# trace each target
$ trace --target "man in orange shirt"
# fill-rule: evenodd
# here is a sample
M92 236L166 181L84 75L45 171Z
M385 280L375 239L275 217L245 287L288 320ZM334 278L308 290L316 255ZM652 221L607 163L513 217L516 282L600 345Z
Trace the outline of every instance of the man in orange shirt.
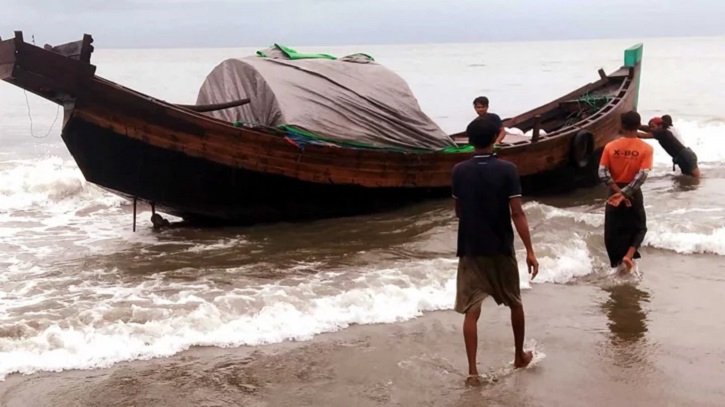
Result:
M653 165L653 147L638 138L637 131L641 125L641 117L636 111L630 111L621 115L621 137L607 144L604 148L599 167L599 177L609 188L609 196L605 210L605 229L604 234L605 244L610 261L611 267L618 267L623 264L629 272L634 266L633 259L641 257L638 251L647 231L646 216L641 187Z

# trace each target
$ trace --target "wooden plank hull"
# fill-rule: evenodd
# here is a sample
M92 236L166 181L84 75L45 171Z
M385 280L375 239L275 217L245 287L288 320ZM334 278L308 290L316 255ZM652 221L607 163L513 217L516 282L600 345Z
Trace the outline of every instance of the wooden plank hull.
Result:
M222 164L169 149L154 146L87 122L81 119L70 119L62 134L64 141L87 180L128 199L135 197L155 203L157 210L195 221L246 224L261 222L288 221L350 215L389 209L448 193L447 188L369 188L353 185L340 185L303 181L280 175L258 172Z
M0 78L65 106L66 115L62 137L87 180L122 196L154 203L159 210L189 219L217 220L226 223L251 223L350 215L387 209L449 194L451 169L457 163L470 157L471 153L406 153L344 148L321 145L294 145L283 133L262 129L237 128L188 108L160 101L94 75L95 68L88 60L64 57L57 49L73 49L75 54L90 56L88 49L70 46L41 49L17 39L0 42L0 57L6 69ZM595 113L571 125L558 127L535 142L520 142L505 146L498 155L517 164L525 194L565 191L596 183L596 164L605 144L618 136L620 114L636 107L636 89L640 68L639 60L634 65L598 80L546 105L508 120L505 125L525 128L543 117L544 125L556 126L556 113L567 99L603 89L611 94L611 100ZM572 158L574 134L586 129L593 135L588 164ZM93 42L88 35L83 43ZM16 53L1 52L12 48Z
M408 188L372 188L353 185L341 185L303 181L279 175L253 171L221 164L168 149L154 146L73 117L67 123L61 136L87 180L114 193L130 199L134 197L155 203L157 210L197 222L235 224L251 224L260 222L291 221L361 214L393 209L431 199L449 197L450 187ZM527 193L550 193L552 184L561 186L561 191L589 185L596 181L596 168L579 169L565 166L554 170L523 177L522 184ZM596 164L600 151L595 152L591 162Z

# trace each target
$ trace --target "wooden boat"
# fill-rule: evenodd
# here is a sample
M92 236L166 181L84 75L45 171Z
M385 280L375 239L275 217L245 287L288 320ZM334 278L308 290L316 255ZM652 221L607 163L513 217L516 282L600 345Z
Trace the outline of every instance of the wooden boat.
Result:
M283 132L262 128L235 127L230 123L212 118L202 112L235 106L249 101L232 101L226 104L208 106L178 105L158 100L95 75L95 66L90 63L93 48L91 35L85 35L83 40L54 47L47 45L43 48L24 42L22 32L16 32L14 38L0 41L0 79L62 105L65 112L62 138L87 181L127 198L148 202L161 211L192 221L217 221L228 224L251 223L349 215L385 209L449 194L451 169L456 163L469 158L472 153L417 153L310 145L303 149L289 142ZM636 108L643 45L639 44L625 51L625 63L619 70L607 75L600 68L597 80L547 104L506 120L504 126L533 132L532 138L508 136L497 155L517 164L525 194L557 192L596 183L596 168L603 146L618 136L620 113ZM461 144L466 142L464 134L453 134L452 138Z

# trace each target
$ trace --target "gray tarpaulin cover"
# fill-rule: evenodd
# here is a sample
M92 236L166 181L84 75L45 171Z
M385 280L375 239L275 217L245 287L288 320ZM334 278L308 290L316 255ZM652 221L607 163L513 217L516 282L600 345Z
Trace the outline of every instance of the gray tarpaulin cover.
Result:
M352 56L334 60L322 58L316 59L286 59L278 57L250 57L225 60L208 75L198 94L197 104L213 104L248 98L252 101L247 105L206 113L219 119L231 122L239 121L270 126L290 125L339 142L356 142L378 147L392 147L438 149L455 145L448 135L423 112L405 81L389 69L368 59Z

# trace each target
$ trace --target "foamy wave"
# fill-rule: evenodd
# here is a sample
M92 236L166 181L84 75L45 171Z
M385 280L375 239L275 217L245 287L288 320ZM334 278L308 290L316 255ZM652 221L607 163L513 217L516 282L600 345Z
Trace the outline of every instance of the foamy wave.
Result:
M187 252L194 253L200 253L210 251L216 251L233 248L241 244L245 244L245 241L241 239L224 239L211 244L198 244L186 250ZM174 219L171 215L167 217Z
M683 120L679 120L675 117L675 126L679 131L686 146L690 147L698 156L698 162L706 165L714 163L722 163L725 159L725 124L720 122L698 122ZM672 158L660 147L658 142L654 140L649 141L655 148L654 161L657 166L672 166Z
M681 208L679 209L674 210L670 213L673 215L681 215L691 213L708 213L721 212L725 211L725 209L721 208Z
M83 206L83 202L91 202L107 206L119 205L123 200L108 193L86 182L82 174L73 161L66 161L56 156L37 160L3 162L5 168L0 170L0 211L23 209L40 206L49 211L64 212ZM69 205L57 205L65 202Z
M525 203L524 208L529 218L536 218L541 220L534 228L544 224L548 224L553 220L572 220L575 222L584 224L593 227L599 227L603 225L604 219L604 211L603 206L599 212L586 212L582 210L584 208L559 208L534 201Z
M582 223L595 227L599 227L603 225L604 221L603 208L601 213L591 213L568 210L552 207L548 207L548 209L545 213L545 220L549 220L555 218L566 218L574 220L575 222Z
M585 240L578 235L574 235L569 241L565 242L540 243L536 245L537 259L539 262L539 272L536 278L532 282L537 284L546 283L566 284L579 277L586 276L594 271L593 260L591 256ZM522 286L529 287L525 254L525 252L520 252L518 256L519 267Z
M241 288L219 291L212 282L172 283L160 276L149 278L138 286L123 286L111 279L105 287L82 277L76 282L65 282L74 299L83 298L83 303L75 303L78 313L62 320L50 320L40 315L58 315L51 309L32 317L32 323L22 314L11 316L3 313L0 328L0 381L12 373L30 374L39 371L105 368L120 362L169 356L194 346L231 347L275 343L290 340L308 340L317 334L337 331L356 324L393 323L412 319L427 311L452 309L455 297L457 258L447 258L410 262L392 267L352 272L321 272L295 284L249 284ZM584 242L561 246L552 246L542 251L540 274L536 281L563 283L592 270ZM58 304L67 302L67 293L55 290L56 283L44 285L49 291L42 295L43 300ZM39 307L38 298L21 301L0 297L0 306L12 304L16 307ZM530 288L524 259L519 259L522 288ZM305 264L293 264L293 268L305 268ZM32 286L37 293L42 287ZM309 267L320 266L314 262Z
M351 288L343 291L329 286L330 275L321 274L311 281L294 286L267 285L234 290L212 298L205 298L186 285L176 294L162 298L149 283L141 291L124 287L93 288L95 293L111 300L95 299L90 310L80 312L75 320L54 323L28 337L8 335L0 340L0 378L15 372L28 374L41 370L51 371L108 367L118 362L168 356L197 345L226 347L280 342L287 340L307 340L320 333L340 330L352 324L388 323L414 318L423 312L451 308L455 294L455 259L440 259L410 264L396 268L368 272ZM34 329L20 320L0 328L0 332L32 333ZM133 301L134 305L123 307L115 301ZM200 292L210 292L209 286ZM326 290L337 291L321 295ZM84 287L74 287L76 292Z
M725 255L725 227L721 227L709 233L695 232L681 232L673 231L673 228L657 228L649 232L645 238L644 245L655 248L670 250L683 254L710 254Z

